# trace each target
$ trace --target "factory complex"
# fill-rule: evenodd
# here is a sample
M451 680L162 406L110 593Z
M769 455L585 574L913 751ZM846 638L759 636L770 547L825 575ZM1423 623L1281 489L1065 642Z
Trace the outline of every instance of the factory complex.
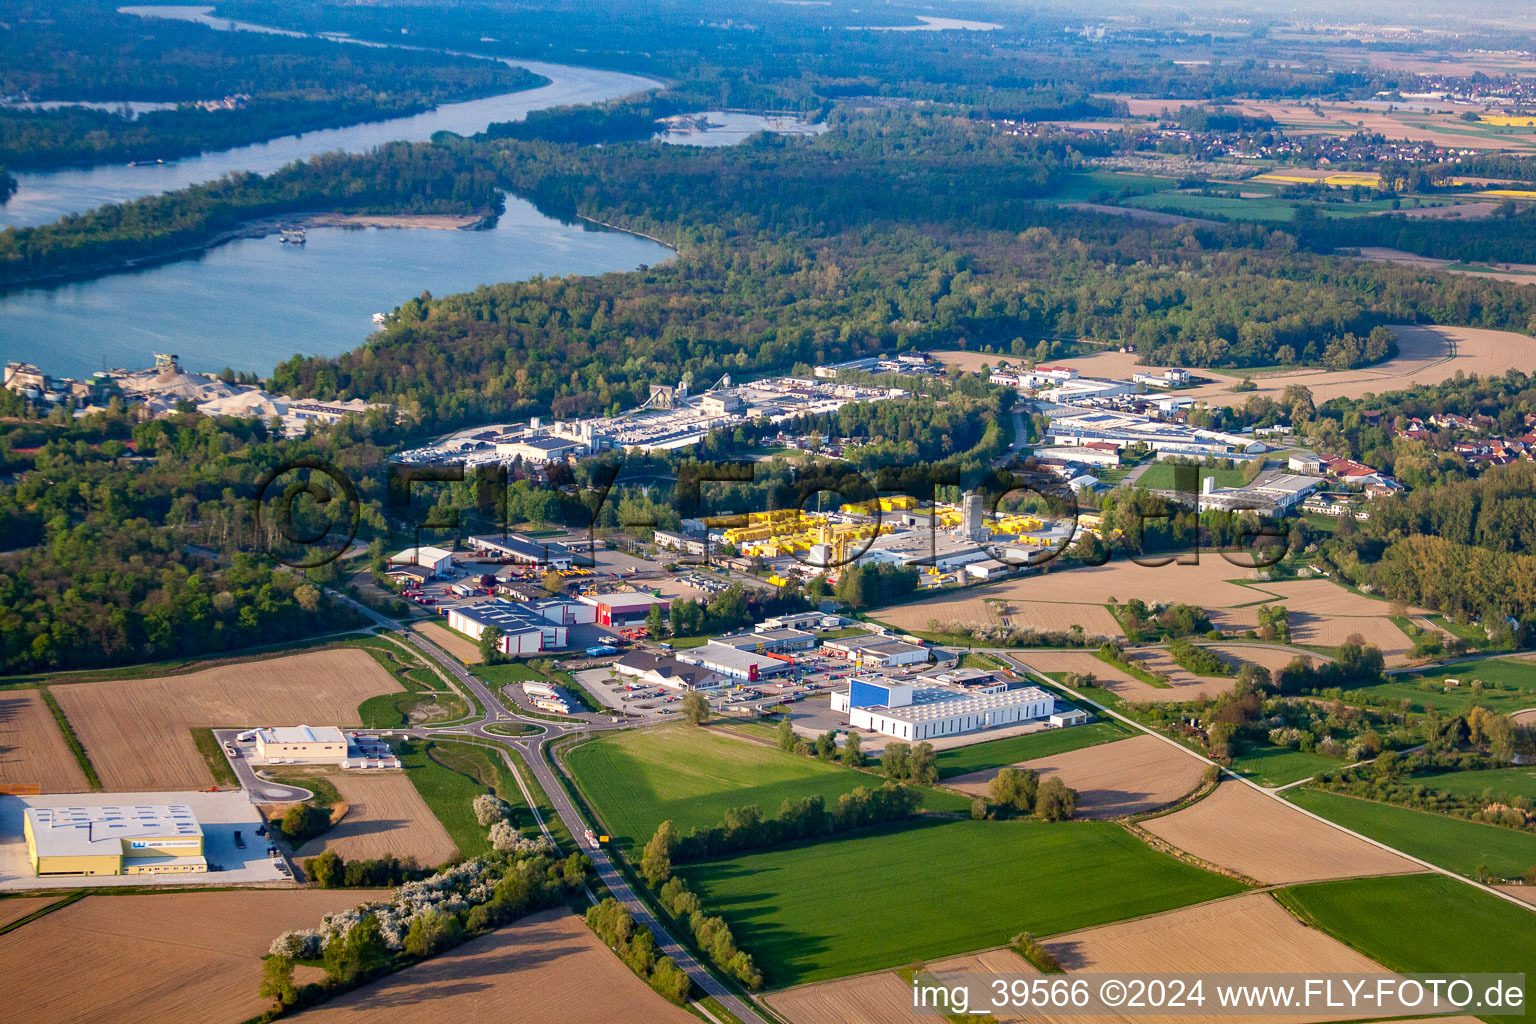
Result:
M955 669L946 671L862 672L851 677L849 688L831 694L831 711L846 714L849 726L907 741L921 741L990 729L1035 723L1058 728L1086 723L1087 713L1034 686L1013 686L1001 672L978 669Z
M614 449L659 452L689 449L702 442L711 430L733 428L743 423L763 421L780 424L802 417L832 413L850 403L904 398L908 392L895 388L838 381L834 372L831 379L771 378L735 386L728 374L707 390L693 394L686 379L675 385L651 385L649 398L636 408L615 416L550 422L534 417L527 425L504 430L493 429L458 435L436 444L398 454L394 459L407 464L451 461L469 466L522 463L543 464L573 460Z

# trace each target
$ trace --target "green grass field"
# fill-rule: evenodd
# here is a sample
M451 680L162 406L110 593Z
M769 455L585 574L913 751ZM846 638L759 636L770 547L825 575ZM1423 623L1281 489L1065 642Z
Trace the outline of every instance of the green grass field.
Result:
M1385 700L1394 704L1406 698L1415 711L1422 713L1429 705L1454 714L1477 704L1502 715L1536 706L1536 664L1504 658L1487 658L1421 673L1404 674L1393 678L1388 682L1349 691L1349 695L1368 695L1377 700ZM1462 685L1445 692L1442 681L1447 678L1459 679ZM1479 695L1471 693L1471 683L1475 680L1482 682L1485 688ZM1427 690L1420 685L1425 679L1436 685Z
M1276 895L1292 912L1394 971L1413 973L1440 972L1501 972L1526 974L1528 1004L1532 979L1536 981L1536 914L1452 879L1436 875L1411 875L1317 883L1280 890ZM1485 1016L1484 1020L1512 1023L1526 1019L1521 1016Z
M1494 798L1523 796L1530 799L1536 799L1536 767L1510 767L1510 768L1441 773L1414 777L1412 781L1429 789L1450 794L1479 797L1486 793Z
M1137 486L1145 489L1164 490L1171 490L1175 488L1177 469L1182 468L1166 462L1160 462L1149 467L1138 480ZM1211 469L1200 467L1187 467L1198 470L1201 482L1207 477L1214 478L1217 487L1241 487L1244 483L1242 469Z
M1133 734L1130 729L1113 720L1102 720L1082 726L1038 732L941 751L937 755L940 777L945 778L1001 767L1036 758L1048 756L1126 738Z
M565 762L618 845L626 849L645 844L662 821L671 819L681 832L719 824L728 808L757 804L768 817L776 814L783 800L821 794L829 803L860 786L878 788L881 778L770 747L716 731L679 725L613 733L570 749ZM932 809L966 811L969 800L929 789L924 804Z
M1242 890L1233 879L1196 869L1149 848L1116 824L1097 822L1062 823L950 821L881 828L846 837L681 867L680 872L710 910L724 915L740 945L752 954L772 989L832 978L1004 944L1021 930L1047 935L1201 902Z
M513 821L526 831L533 819L510 772L495 753L484 747L469 743L416 740L403 744L400 755L409 779L465 857L479 856L490 851L486 829L479 825L472 808L473 799L483 793L492 792L514 807Z
M1245 743L1232 762L1233 771L1262 785L1270 787L1285 785L1343 765L1345 761L1320 754L1304 752L1272 745Z
M1498 877L1519 878L1536 863L1536 835L1437 814L1302 787L1284 794L1297 805L1431 863L1472 878L1481 864Z

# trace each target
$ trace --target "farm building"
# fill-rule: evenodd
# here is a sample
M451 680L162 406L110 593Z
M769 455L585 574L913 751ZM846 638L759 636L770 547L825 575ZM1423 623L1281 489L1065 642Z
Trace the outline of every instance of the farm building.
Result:
M698 666L727 678L741 681L754 682L766 676L777 674L790 670L792 662L782 657L778 658L732 647L714 642L710 642L702 646L677 653L677 660Z
M156 805L108 805L84 807L30 807L25 810L23 827L33 871L38 875L107 875L206 872L203 830L186 804Z
M348 757L348 742L342 731L335 727L313 727L303 725L292 728L265 728L255 731L256 759L268 761L278 760L326 763L340 763Z
M862 667L886 668L927 662L930 652L917 641L910 641L880 634L865 635L828 641L823 646L827 652L856 662Z
M544 566L553 569L566 569L571 567L573 556L569 550L561 545L535 541L515 534L499 536L471 536L467 542L477 551L494 558L505 559L515 564Z
M848 713L849 725L905 740L921 740L1044 719L1057 709L1054 697L1034 686L996 692L966 693L943 687L917 687L911 683L873 677L851 679L849 690L832 693L832 711Z
M652 606L659 605L663 615L667 614L671 608L669 599L642 592L627 592L590 595L581 595L577 600L596 608L595 620L600 626L623 627L641 624L646 620Z
M708 689L718 687L724 681L724 677L702 666L686 664L671 657L660 657L642 652L630 652L612 664L619 674L653 685L664 686L680 690Z
M568 627L552 621L528 606L500 600L473 605L453 607L447 610L448 625L477 641L485 627L495 626L504 633L501 650L508 655L526 655L564 648L568 642Z
M421 546L404 549L390 558L390 566L417 566L429 572L433 578L441 576L451 571L454 563L453 552L438 547Z

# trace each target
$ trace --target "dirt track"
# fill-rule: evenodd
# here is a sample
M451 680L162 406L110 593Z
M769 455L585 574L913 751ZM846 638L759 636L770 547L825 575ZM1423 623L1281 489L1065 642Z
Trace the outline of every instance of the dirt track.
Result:
M58 724L37 690L16 690L0 693L0 784L39 784L42 793L86 792L89 786L83 771L67 745Z
M1167 842L1198 857L1266 883L1288 883L1395 873L1410 873L1423 870L1416 865L1310 817L1239 782L1227 780L1213 794L1183 810L1145 822L1143 827Z

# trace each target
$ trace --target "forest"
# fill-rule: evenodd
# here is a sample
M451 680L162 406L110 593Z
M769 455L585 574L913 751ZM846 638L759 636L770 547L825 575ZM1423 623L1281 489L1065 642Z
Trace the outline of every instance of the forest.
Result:
M441 103L531 88L546 80L523 69L488 60L342 44L328 40L217 30L190 22L136 17L99 0L0 0L0 18L8 27L0 36L0 96L42 101L170 102L172 109L146 111L131 119L114 111L71 107L44 110L0 106L0 162L16 169L177 157L306 131L411 114ZM202 109L195 104L233 98L229 109Z

